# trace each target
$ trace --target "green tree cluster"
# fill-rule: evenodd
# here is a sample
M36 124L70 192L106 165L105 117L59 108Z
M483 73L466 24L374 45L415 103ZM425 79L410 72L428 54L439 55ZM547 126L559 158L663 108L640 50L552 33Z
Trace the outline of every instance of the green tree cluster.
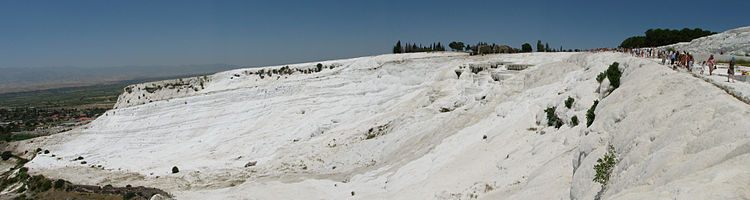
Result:
M532 52L533 50L530 44L529 43L525 43L522 45L521 52L527 53L525 52Z
M463 51L464 49L464 43L462 42L458 42L454 41L450 43L449 42L449 47L454 50L457 51Z
M411 44L407 43L402 47L401 42L399 41L394 45L393 49L393 53L402 53L423 52L441 51L445 51L444 47L440 42L431 44L430 46L424 46L415 44Z
M680 30L674 29L649 29L645 32L645 36L636 36L625 39L621 44L620 47L627 48L650 47L654 47L668 45L677 43L682 42L688 42L694 39L711 35L717 33L697 28L692 29L684 28Z
M538 40L537 42L536 49L537 47L537 52L565 52L565 51L561 45L560 48L560 49L551 48L548 42L543 44L541 40ZM525 50L529 50L528 52L530 52L531 45L529 44L528 49ZM572 52L574 50L570 50L569 48L568 52ZM522 49L524 49L525 46L522 45ZM523 51L521 52L526 52L526 51L521 50ZM529 43L527 43L523 44L525 45Z

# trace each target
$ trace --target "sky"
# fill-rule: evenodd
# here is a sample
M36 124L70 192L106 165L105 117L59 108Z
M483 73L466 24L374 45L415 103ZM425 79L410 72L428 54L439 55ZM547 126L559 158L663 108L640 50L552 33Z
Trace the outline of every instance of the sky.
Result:
M579 49L615 47L628 37L638 35L651 28L700 28L718 32L750 25L750 0L718 1L601 1L535 1L531 0L517 1L408 1L404 0L340 1L315 0L299 1L171 1L167 0L91 1L68 0L64 1L43 1L0 0L0 68L73 66L80 67L99 67L139 65L231 64L249 66L263 66L356 57L389 53L396 41L429 44L439 41L446 46L451 41L470 43L483 42L505 44L518 48L524 43L534 44L540 39L554 48Z

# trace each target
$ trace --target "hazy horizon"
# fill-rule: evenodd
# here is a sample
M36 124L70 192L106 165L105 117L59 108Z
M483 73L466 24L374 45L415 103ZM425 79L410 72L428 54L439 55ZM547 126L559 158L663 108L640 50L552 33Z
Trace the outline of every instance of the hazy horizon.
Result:
M208 64L206 65L191 65L171 66L167 65L153 66L128 66L106 67L70 67L66 66L54 67L1 68L0 79L0 94L5 93L32 91L68 87L73 87L112 83L122 81L183 76L202 74L212 74L217 72L240 68L249 67L245 66L222 64Z

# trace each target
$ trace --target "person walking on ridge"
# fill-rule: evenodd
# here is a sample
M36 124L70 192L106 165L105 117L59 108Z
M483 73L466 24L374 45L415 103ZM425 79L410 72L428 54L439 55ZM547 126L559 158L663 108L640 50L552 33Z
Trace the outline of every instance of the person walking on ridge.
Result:
M676 55L675 55L674 51L670 52L669 53L669 57L670 57L669 61L669 65L674 65L674 60Z
M710 55L710 57L708 61L709 72L709 76L711 76L713 71L715 68L715 60L713 56L714 55Z
M728 78L727 82L729 82L731 76L732 82L736 82L733 80L735 79L734 74L735 61L735 57L732 57L731 61L729 63L728 74L727 78Z

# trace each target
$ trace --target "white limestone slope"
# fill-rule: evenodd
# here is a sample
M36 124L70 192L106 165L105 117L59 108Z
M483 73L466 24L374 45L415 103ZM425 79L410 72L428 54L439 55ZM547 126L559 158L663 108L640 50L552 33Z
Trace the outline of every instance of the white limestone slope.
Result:
M118 103L119 107L94 121L86 128L47 137L29 144L27 148L43 147L52 153L39 155L28 164L32 172L85 184L142 185L165 189L181 199L593 199L602 188L593 179L593 167L609 145L614 146L620 159L613 171L609 186L601 195L605 199L750 199L750 107L708 83L686 74L675 72L651 61L616 53L537 53L472 56L456 53L419 53L377 56L322 62L337 67L312 74L296 74L270 78L244 74L245 68L206 76L203 89L185 93L164 89L149 93L138 92L124 93L119 101L151 95L148 102ZM585 114L595 99L601 98L595 77L616 60L624 72L620 87L600 101L593 126L587 128ZM466 65L499 62L534 65L520 72L489 68L476 74L469 72ZM566 125L558 129L546 126L545 109L554 106ZM563 102L570 96L576 100L571 109L566 109ZM313 67L315 63L288 65L293 68ZM579 126L569 125L574 114L580 120ZM180 172L172 175L170 168L178 165ZM72 160L82 155L87 164ZM493 81L493 74L503 80ZM456 69L463 72L458 79Z
M662 48L666 48L670 47L680 51L686 51L695 54L713 54L718 55L722 53L726 55L744 55L750 53L750 26L746 27L743 27L730 30L720 33L695 39L689 42L683 42L662 47Z

